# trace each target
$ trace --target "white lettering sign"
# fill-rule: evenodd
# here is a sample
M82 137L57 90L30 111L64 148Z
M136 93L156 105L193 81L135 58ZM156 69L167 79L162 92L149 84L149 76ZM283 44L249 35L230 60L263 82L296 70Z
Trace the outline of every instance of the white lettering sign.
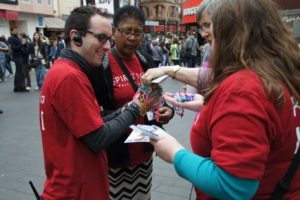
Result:
M96 0L95 3L95 5L96 7L105 9L109 12L107 13L114 14L114 5L113 0Z
M184 9L183 12L183 16L195 15L197 10L199 6L195 6L197 7L188 8Z

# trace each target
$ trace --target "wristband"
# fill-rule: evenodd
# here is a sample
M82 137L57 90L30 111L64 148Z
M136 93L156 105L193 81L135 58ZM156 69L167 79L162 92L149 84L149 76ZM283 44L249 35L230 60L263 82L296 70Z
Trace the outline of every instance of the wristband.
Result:
M142 116L143 116L141 112L141 108L135 101L131 101L129 105L130 106L132 106L137 113Z

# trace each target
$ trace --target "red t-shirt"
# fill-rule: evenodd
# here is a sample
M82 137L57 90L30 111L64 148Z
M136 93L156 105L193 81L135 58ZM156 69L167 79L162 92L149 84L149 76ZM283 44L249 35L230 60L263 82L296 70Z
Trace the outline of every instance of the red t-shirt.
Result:
M230 76L223 81L218 88L202 111L201 114L194 124L191 131L191 142L193 151L197 154L205 157L209 157L220 167L227 172L237 177L256 180L260 181L259 188L253 199L269 199L272 192L279 181L285 173L299 145L300 135L300 105L291 100L289 92L285 88L285 97L286 101L282 108L276 109L265 93L262 83L257 75L249 70L243 70ZM291 192L285 196L291 199L300 199L300 171L299 169L293 180ZM212 199L197 190L197 199Z
M77 65L68 60L57 60L47 75L40 96L40 126L42 138L46 176L42 198L49 200L66 199L92 200L90 199L109 200L108 166L106 152L103 150L96 154L91 152L88 148L79 138L101 127L104 123L101 117L101 111L94 94L94 91L86 75L81 71Z
M127 103L131 101L135 93L133 88L131 84L128 80L126 76L123 72L121 68L110 51L108 54L111 68L112 72L113 83L114 97L116 105L119 108L123 106ZM145 150L144 143L128 143L129 157L129 161L128 165L131 166L137 165L143 163L151 158L152 154L151 152L144 152ZM138 87L141 85L141 77L144 73L144 70L138 58L135 55L134 58L129 60L122 60L125 65L130 73L130 74ZM144 117L142 117L136 120L136 124L144 124L146 121ZM133 130L128 130L128 136L131 131Z

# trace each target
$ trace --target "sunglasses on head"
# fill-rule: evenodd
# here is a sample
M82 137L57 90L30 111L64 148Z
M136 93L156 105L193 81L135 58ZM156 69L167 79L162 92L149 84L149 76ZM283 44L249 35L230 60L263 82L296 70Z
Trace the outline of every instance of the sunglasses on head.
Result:
M109 37L104 33L95 33L91 31L85 30L87 31L83 31L83 32L91 34L96 38L99 39L97 40L103 44L104 44L108 41L111 41L111 37Z

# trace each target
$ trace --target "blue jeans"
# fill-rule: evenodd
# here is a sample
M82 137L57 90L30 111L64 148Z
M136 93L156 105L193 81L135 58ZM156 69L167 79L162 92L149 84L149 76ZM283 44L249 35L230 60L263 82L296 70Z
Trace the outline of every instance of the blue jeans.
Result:
M0 56L0 78L3 78L5 75L6 61L5 57L4 56Z
M6 54L6 68L12 76L13 73L12 68L10 61L11 63L11 55L10 54Z
M196 62L196 56L192 55L191 56L187 58L187 67L190 68L195 68Z
M163 61L162 65L165 66L169 66L170 62L169 64L169 55L170 54L167 53L163 54Z
M42 86L44 81L45 73L45 68L46 70L44 63L43 65L40 59L39 61L39 65L35 68L36 78L37 85L40 90Z

